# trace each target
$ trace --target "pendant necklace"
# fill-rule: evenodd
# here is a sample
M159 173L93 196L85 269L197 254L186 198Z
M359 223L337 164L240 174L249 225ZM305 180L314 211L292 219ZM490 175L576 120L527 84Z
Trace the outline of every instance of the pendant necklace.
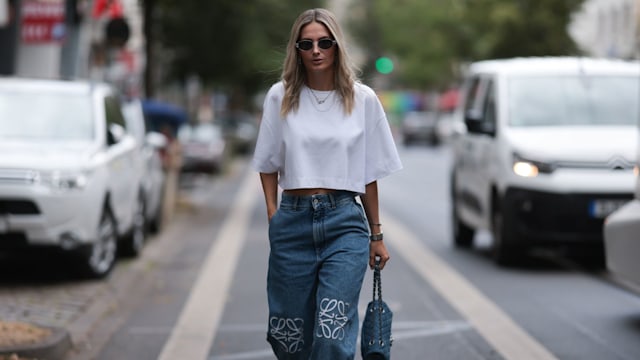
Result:
M308 88L318 104L322 104L332 95L332 91L328 91L330 92L323 98L325 99L321 99L316 95L314 90L309 87L306 88Z

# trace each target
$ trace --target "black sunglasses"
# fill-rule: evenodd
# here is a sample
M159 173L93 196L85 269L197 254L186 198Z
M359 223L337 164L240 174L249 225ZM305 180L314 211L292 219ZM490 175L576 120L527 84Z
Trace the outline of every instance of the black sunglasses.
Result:
M296 43L296 48L303 51L307 51L312 49L313 47L313 43L315 43L311 40L305 39L306 40L301 40L297 42ZM326 50L329 49L335 44L336 44L336 41L332 39L321 39L317 41L318 48Z

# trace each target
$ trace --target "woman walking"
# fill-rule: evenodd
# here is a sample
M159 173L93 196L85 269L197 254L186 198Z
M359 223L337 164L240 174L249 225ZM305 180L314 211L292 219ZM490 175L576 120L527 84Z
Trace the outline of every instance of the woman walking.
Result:
M268 215L270 250L267 284L269 315L267 339L278 359L348 360L354 358L359 325L357 308L360 291L367 265L372 268L377 257L382 269L390 257L384 243L378 208L378 180L402 168L384 111L375 93L368 87L357 81L349 60L342 32L333 14L326 9L312 9L304 12L298 17L292 27L281 79L269 89L265 100L261 125L252 164L260 174ZM278 205L278 185L283 191Z

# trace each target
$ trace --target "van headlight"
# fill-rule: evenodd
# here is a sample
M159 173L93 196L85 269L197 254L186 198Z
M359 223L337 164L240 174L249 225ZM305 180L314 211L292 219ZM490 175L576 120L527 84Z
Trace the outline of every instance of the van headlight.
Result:
M526 158L514 153L513 158L513 170L516 175L524 177L535 177L539 174L549 174L553 172L555 168L554 164L546 162L534 160Z
M53 170L55 171L40 172L37 181L43 185L50 187L54 190L63 191L71 191L84 189L88 185L90 173L87 171L67 171Z

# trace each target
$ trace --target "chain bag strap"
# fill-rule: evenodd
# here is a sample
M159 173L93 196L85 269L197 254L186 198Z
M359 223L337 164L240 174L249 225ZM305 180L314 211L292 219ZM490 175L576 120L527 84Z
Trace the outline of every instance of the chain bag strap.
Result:
M392 313L386 303L382 300L381 273L379 265L379 260L376 260L373 279L373 294L372 301L368 304L362 328L361 339L361 351L363 360L390 360L390 348L392 344L391 328L392 322Z

